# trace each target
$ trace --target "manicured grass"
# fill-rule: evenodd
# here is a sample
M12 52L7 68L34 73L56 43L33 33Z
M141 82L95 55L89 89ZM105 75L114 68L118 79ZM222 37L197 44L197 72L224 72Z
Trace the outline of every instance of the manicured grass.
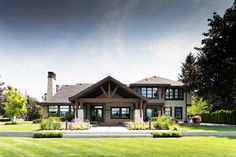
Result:
M40 128L39 124L32 124L32 121L27 121L23 122L21 124L9 125L5 125L5 123L10 123L8 122L0 122L0 132L9 131L22 131L20 132L27 131L32 131L39 130Z
M99 156L132 156L137 157L141 156L156 157L223 157L231 157L236 156L236 137L232 138L233 137L194 137L172 138L104 138L90 138L52 139L44 139L22 138L15 138L0 138L0 156L2 157L15 156L13 157L22 156L40 156L44 157L55 156L92 156L90 157Z
M190 131L194 132L197 131L195 132L206 131L218 132L221 131L236 131L236 127L232 127L218 126L178 126L179 130Z

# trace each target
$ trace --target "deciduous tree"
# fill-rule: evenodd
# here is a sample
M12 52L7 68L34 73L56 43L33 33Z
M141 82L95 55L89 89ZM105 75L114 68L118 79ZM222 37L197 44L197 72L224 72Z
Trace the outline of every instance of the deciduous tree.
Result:
M26 112L26 97L21 93L15 89L12 88L14 87L8 86L4 94L5 100L5 109L4 107L7 116L9 116L12 120L13 123L16 123L16 118L20 116L23 116Z

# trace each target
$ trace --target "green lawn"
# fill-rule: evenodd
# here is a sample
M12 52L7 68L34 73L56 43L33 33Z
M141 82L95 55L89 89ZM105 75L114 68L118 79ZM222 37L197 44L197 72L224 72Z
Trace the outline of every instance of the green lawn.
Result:
M5 125L6 122L0 122L0 132L9 131L33 131L40 129L40 128L39 124L32 124L32 121L25 121L20 124L12 125Z
M236 131L236 127L232 127L216 126L178 126L179 130L190 131L200 131L198 132L203 131L210 131L214 132L225 131Z
M199 157L232 157L236 156L236 137L193 137L171 138L103 138L76 138L54 139L46 139L20 138L15 138L0 138L0 157L7 156L5 157L12 156L16 157L19 156L43 156L41 157L57 156L61 157L68 156L92 156L90 157L99 156L133 156L137 157L141 156L154 157Z

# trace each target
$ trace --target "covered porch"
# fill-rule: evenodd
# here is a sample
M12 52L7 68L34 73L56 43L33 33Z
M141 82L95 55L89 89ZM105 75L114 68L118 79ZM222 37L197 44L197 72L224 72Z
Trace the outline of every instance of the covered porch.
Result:
M144 97L139 94L113 78L109 76L95 84L83 91L69 98L70 102L74 104L75 108L75 122L83 122L88 121L92 123L96 123L102 125L119 125L125 122L133 121L138 122L143 122L144 111L147 101Z

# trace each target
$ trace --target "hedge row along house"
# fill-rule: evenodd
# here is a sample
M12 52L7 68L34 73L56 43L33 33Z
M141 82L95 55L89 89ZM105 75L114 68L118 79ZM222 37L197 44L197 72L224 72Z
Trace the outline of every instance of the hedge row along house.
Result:
M186 120L187 116L187 106L191 104L191 94L185 91L181 82L171 80L156 76L150 77L128 85L122 83L110 76L103 79L94 84L85 84L81 83L73 85L63 85L59 87L56 83L56 74L52 72L48 72L47 98L46 101L40 102L44 110L44 118L51 116L58 116L73 115L76 122L80 122L89 121L90 123L94 123L102 125L119 125L125 122L133 121L136 122L141 122L146 121L151 117L155 117L163 115L170 116L180 121Z

